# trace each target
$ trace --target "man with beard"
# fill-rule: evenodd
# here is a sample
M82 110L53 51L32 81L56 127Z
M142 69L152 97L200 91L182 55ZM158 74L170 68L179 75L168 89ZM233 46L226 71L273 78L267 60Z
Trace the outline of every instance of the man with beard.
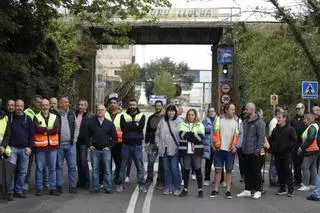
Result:
M137 172L137 180L139 187L139 191L143 192L147 192L146 187L145 189L144 172L143 156L142 147L142 141L144 137L143 131L145 124L145 115L138 109L137 104L137 100L131 99L129 102L129 106L126 112L125 111L121 117L120 122L121 129L123 133L122 158L120 174L120 183L115 191L119 192L123 192L123 188L122 184L123 184L125 176L125 169L127 166L128 159L129 160L131 156L136 166Z
M145 141L145 150L147 150L148 158L147 177L145 182L147 186L153 182L154 164L155 161L157 156L157 148L155 144L155 135L158 125L160 121L164 116L162 112L162 108L163 106L162 101L158 100L157 100L154 105L155 109L155 113L151 115L148 119L147 123ZM159 168L164 166L160 166L160 162L162 165L162 159L159 159Z

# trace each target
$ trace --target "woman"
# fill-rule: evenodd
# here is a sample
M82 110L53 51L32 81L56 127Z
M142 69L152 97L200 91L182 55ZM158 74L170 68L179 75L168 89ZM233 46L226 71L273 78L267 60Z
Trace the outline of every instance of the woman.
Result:
M179 131L180 139L179 150L179 154L183 156L184 168L183 172L184 188L179 196L183 197L188 194L188 186L190 173L191 165L192 164L196 174L198 189L198 197L203 197L202 184L202 180L201 165L202 157L204 153L203 138L205 133L203 124L198 120L197 113L195 109L190 109L187 113L186 119L180 126Z
M210 185L210 181L211 169L213 161L213 152L212 143L213 145L212 137L215 124L216 120L216 113L214 108L213 107L209 107L207 113L207 117L203 120L203 124L205 129L205 135L203 140L204 148L205 168L205 177L204 184L205 186L209 186Z
M177 108L173 105L169 105L166 110L164 119L161 120L158 125L155 137L155 142L159 148L159 155L162 159L164 168L164 189L163 194L167 195L172 193L175 195L179 195L181 186L181 176L178 163L179 163L178 153L179 139L179 126L181 122L177 118Z

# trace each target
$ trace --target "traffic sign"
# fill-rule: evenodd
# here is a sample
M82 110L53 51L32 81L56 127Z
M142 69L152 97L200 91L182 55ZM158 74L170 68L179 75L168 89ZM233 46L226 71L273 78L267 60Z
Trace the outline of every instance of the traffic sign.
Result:
M230 96L227 94L225 94L221 96L221 102L224 104L229 103L231 100Z
M229 93L231 91L231 87L230 84L225 83L221 85L221 92L224 93Z
M278 103L278 95L274 94L270 96L270 101L271 105L277 105Z
M301 92L302 98L307 99L317 99L318 97L318 82L316 81L302 81L302 90Z

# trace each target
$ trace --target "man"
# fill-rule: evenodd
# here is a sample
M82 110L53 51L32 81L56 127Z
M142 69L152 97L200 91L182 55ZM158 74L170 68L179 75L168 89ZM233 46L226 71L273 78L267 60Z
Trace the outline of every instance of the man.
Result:
M88 102L85 100L80 100L78 103L78 108L76 111L76 123L75 136L74 141L76 141L77 153L78 178L78 181L77 186L81 188L88 189L90 188L90 179L89 174L88 159L87 161L88 155L88 142L86 138L81 135L83 135L87 134L88 125L88 121L92 116L91 112L87 112Z
M42 96L38 95L36 95L32 98L31 103L31 107L28 108L24 110L24 113L29 116L32 120L33 121L36 114L40 113L42 104ZM27 174L25 180L24 186L24 190L29 190L30 179L32 166L33 161L34 157L34 152L31 152L31 154L29 157L28 169ZM44 178L45 180L44 184L46 185L47 179L47 174L45 169L43 170L44 174Z
M69 193L77 193L77 175L76 146L74 142L75 131L76 127L76 117L74 111L69 109L69 98L65 96L60 98L59 105L60 109L59 110L60 132L60 147L58 151L57 164L57 190L61 195L63 192L63 171L64 159L66 159L68 169L69 189Z
M163 116L162 110L163 106L162 101L158 100L157 100L154 105L155 109L155 112L148 118L146 130L145 141L145 150L147 150L148 162L147 173L147 177L145 183L147 185L151 184L153 182L154 164L155 161L158 154L156 149L157 149L156 145L155 144L155 134L159 123L162 118L163 120L164 114ZM162 165L162 160L163 159L159 158L159 164L161 163Z
M104 173L104 178L103 182L105 193L109 194L112 193L112 183L111 156L111 152L112 146L116 144L117 137L116 129L113 123L105 118L106 109L104 105L99 105L97 108L97 116L90 119L88 127L88 138L91 138L91 142L89 146L91 156L92 172L92 192L97 193L100 191L99 176L100 164L102 161L104 170L103 175Z
M270 137L270 151L274 156L280 185L280 189L278 190L277 195L283 195L287 194L289 197L293 197L294 189L292 172L291 165L292 156L293 150L297 142L297 136L295 131L293 127L289 125L288 120L288 112L278 112L277 116L278 124L274 129ZM286 191L286 184L288 187L288 191Z
M10 130L11 134L9 142L9 146L11 147L11 155L9 160L12 164L16 165L15 180L12 180L8 185L8 201L12 201L14 196L20 198L27 198L23 191L24 180L27 173L28 168L29 156L30 156L34 138L34 129L33 122L30 117L25 114L23 110L24 110L24 102L18 98L15 103L15 113L11 115L9 119L10 121Z
M145 124L145 114L141 113L137 106L137 100L131 99L129 102L129 106L127 110L121 117L120 123L121 129L123 133L122 158L120 174L120 183L117 188L118 193L123 191L123 184L125 176L125 170L127 166L127 163L131 155L137 170L137 180L139 187L139 191L143 192L147 192L144 181L144 169L142 147L143 131Z
M41 196L43 193L43 182L44 178L43 171L46 165L48 166L49 174L49 183L50 195L57 196L61 194L56 191L56 172L57 156L57 152L59 148L59 122L56 115L49 112L50 108L49 101L46 99L42 99L42 109L40 113L36 114L34 119L35 131L34 143L33 144L35 153L36 163L36 196Z
M15 101L11 99L7 101L7 105L6 110L8 115L10 115L14 113L15 111Z
M253 199L257 199L261 198L262 184L262 178L261 171L262 163L260 154L264 144L265 132L265 124L256 113L256 106L252 103L248 103L245 110L247 118L243 123L242 147L244 170L245 186L245 190L237 195L237 197L251 197L251 192L253 192Z
M114 159L115 165L114 183L117 184L121 183L120 179L121 159L121 151L123 139L122 138L122 132L120 124L121 114L122 116L122 111L119 107L118 105L118 101L117 97L110 97L108 101L108 111L105 112L105 118L113 123L115 126L117 134L117 142L113 147L111 150L113 159Z
M270 186L277 186L277 172L276 163L273 155L271 155L271 160L269 168L269 178ZM278 121L277 116L278 114L284 112L284 110L280 107L276 107L275 109L274 116L269 123L268 128L268 137L270 137L272 133L272 132L277 125Z
M303 121L305 112L305 107L303 103L298 103L296 106L296 116L291 119L290 125L295 129L298 139L298 141L293 152L293 157L294 177L294 184L298 186L300 186L302 182L302 176L301 167L303 159L302 156L298 156L297 152L302 143L302 137L301 139L302 134L306 128L306 127Z
M211 192L210 197L214 198L218 196L222 170L225 164L226 174L226 178L227 190L225 195L228 199L232 198L231 190L232 176L232 171L234 166L234 162L236 151L237 151L236 146L239 132L238 127L238 122L234 119L235 113L235 105L230 103L225 105L223 109L224 113L224 116L216 121L214 129L213 142L215 151L214 155L215 173L215 189Z
M54 114L59 115L58 108L58 102L57 98L53 97L52 98L51 97L49 101L50 103L50 112Z

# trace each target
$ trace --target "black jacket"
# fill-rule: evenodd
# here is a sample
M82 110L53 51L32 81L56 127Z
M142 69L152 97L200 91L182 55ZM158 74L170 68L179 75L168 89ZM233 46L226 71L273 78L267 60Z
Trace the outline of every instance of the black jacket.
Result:
M298 140L297 137L296 132L294 128L288 124L286 124L286 125L282 127L278 125L274 128L270 137L270 152L274 154L278 155L281 157L291 157L293 152L293 150L296 145Z
M302 143L302 135L304 131L306 128L305 124L303 122L303 117L298 117L296 116L292 118L290 122L290 125L295 129L297 137L298 138L296 146L299 147Z
M107 148L111 149L116 143L117 139L116 129L113 123L110 121L104 118L102 125L100 123L97 117L98 116L95 116L88 120L88 134L86 138L87 138L89 142L89 146L94 146L97 150L101 150L107 147Z
M83 119L82 119L80 127L79 134L77 141L77 146L82 145L88 145L89 143L88 138L85 137L88 135L88 131L90 120L93 116L94 115L90 112L85 112L83 115ZM78 115L78 111L76 111L76 116Z
M27 147L32 148L34 140L34 124L31 118L25 114L21 115L12 114L9 118L11 134L10 136L9 145L14 147L23 148Z
M140 112L137 108L137 110L134 114L130 114L130 113L127 109L127 113L131 116L133 121L129 122L126 122L126 121L123 114L121 117L120 122L121 129L123 133L123 143L127 145L141 145L142 143L143 137L144 139L143 132L145 124L145 115L142 115L142 116L139 122L135 122L134 120L135 116L139 114Z
M153 114L148 118L146 130L145 143L148 144L146 143L154 144L155 142L155 135L157 128L158 125L160 121L164 116L162 115L158 116L154 114Z

